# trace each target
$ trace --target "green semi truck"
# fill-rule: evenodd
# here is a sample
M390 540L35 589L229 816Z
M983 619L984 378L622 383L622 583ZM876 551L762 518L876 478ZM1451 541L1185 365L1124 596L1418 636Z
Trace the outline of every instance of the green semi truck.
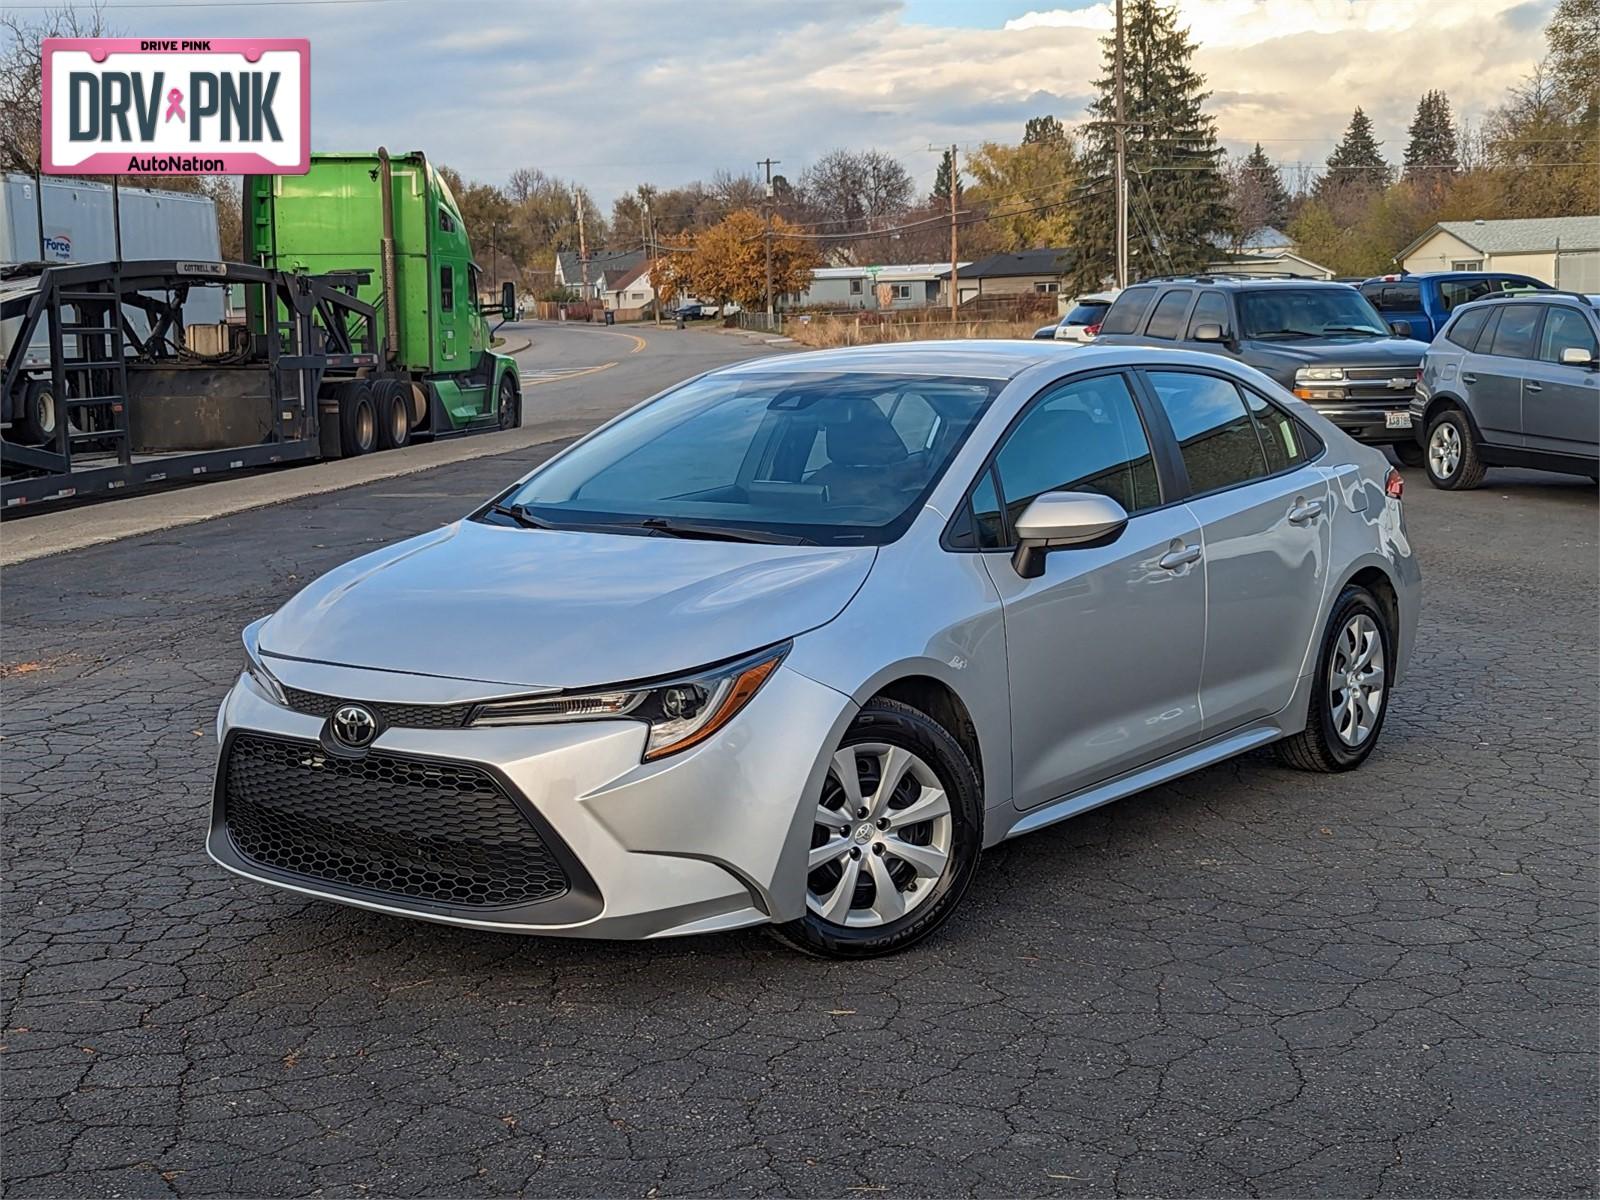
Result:
M372 372L369 387L343 387L321 398L323 453L346 456L405 445L410 440L516 426L521 420L520 376L514 359L492 350L492 315L510 319L517 308L512 284L504 284L497 305L480 304L480 270L473 261L466 224L449 186L420 151L394 155L381 148L374 153L313 153L308 174L249 176L244 179L245 250L253 263L273 270L322 276L346 272L367 273L354 294L377 311L383 341L382 364ZM251 291L245 319L253 334L264 334L274 314L265 311L261 290Z

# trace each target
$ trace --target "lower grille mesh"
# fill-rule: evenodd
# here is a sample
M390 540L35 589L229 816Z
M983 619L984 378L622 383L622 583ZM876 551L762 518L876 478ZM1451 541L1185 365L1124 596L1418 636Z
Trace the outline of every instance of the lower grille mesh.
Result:
M239 853L260 865L342 885L454 905L496 906L542 902L565 894L570 886L567 876L545 841L490 774L473 766L376 753L350 761L327 754L315 744L242 733L230 742L225 770L224 821Z

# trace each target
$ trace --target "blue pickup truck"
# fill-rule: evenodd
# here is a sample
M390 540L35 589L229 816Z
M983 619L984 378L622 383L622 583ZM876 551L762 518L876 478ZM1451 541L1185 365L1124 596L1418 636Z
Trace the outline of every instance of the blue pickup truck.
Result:
M1369 279L1359 284L1359 289L1391 326L1404 321L1410 328L1405 335L1428 343L1442 329L1456 306L1497 294L1518 294L1530 291L1549 290L1551 285L1525 275L1486 271L1454 271L1386 275Z

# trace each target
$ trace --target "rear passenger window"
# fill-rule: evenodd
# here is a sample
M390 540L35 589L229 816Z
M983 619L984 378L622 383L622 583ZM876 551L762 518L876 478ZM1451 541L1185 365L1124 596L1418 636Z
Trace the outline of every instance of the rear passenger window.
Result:
M1465 349L1472 350L1476 345L1477 339L1483 328L1489 314L1489 309L1480 308L1462 313L1460 317L1449 325L1445 336L1447 340Z
M1598 357L1595 336L1581 312L1562 306L1552 306L1547 309L1547 314L1540 340L1538 357L1543 361L1560 363L1562 351L1569 348L1580 348L1588 351L1592 361Z
M1365 285L1360 290L1380 313L1415 311L1422 308L1420 286L1414 283L1386 282L1380 285Z
M1535 304L1517 304L1507 306L1502 312L1500 321L1494 333L1489 353L1501 357L1533 358L1535 349L1535 334L1544 306Z
M1246 403L1256 424L1269 473L1275 473L1297 465L1306 460L1307 456L1301 442L1297 425L1290 416L1254 392L1243 390Z
M1013 523L1039 494L1051 491L1080 491L1100 493L1116 500L1131 514L1160 504L1159 489L1150 448L1126 381L1118 374L1070 382L1039 399L1007 438L995 459L1007 513Z
M1194 292L1186 289L1175 289L1164 294L1155 307L1146 330L1147 336L1169 340L1178 339L1183 329L1183 318Z
M1225 337L1230 333L1229 326L1227 303L1221 293L1209 292L1200 296L1189 319L1186 340L1195 340L1197 327L1207 324L1215 324L1222 328Z
M1173 427L1194 493L1208 493L1268 475L1266 458L1252 418L1236 386L1215 376L1183 372L1151 372L1147 375Z
M1119 296L1107 313L1101 327L1101 334L1123 334L1135 332L1141 325L1155 294L1155 289L1151 287L1132 287Z

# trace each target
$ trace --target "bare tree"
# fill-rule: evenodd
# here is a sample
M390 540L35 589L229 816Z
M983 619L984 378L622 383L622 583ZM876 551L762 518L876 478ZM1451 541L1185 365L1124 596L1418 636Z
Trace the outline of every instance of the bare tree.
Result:
M42 115L42 41L48 37L98 37L110 35L101 2L81 7L67 4L32 15L15 8L0 8L0 92L0 169L32 173L40 162Z

